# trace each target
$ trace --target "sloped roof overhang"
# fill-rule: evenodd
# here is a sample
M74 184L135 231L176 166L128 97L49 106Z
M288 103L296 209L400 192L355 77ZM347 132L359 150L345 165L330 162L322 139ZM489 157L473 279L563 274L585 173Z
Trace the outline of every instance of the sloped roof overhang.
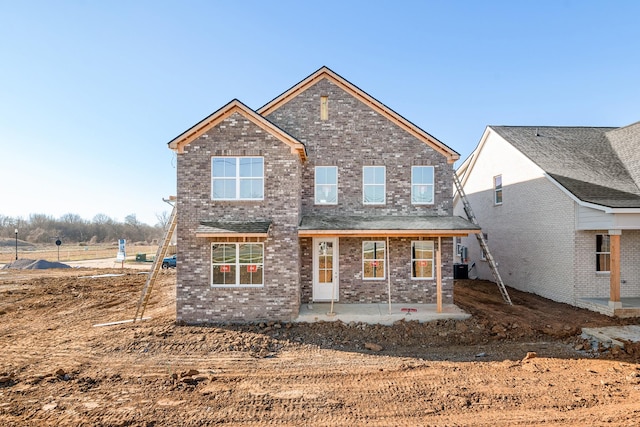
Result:
M467 236L481 231L480 227L458 216L377 216L373 217L361 216L345 216L309 215L303 217L299 226L298 233L299 237L339 236L396 237L407 236L440 237Z
M324 66L285 92L257 110L258 114L265 116L270 114L318 82L323 79L327 79L345 91L397 125L398 126L446 157L449 164L453 164L460 156L457 152L452 149L405 118L325 66Z
M264 238L268 237L272 221L201 221L195 232L196 237L206 238L219 237Z
M257 113L238 100L234 99L223 107L199 122L176 137L168 143L169 148L180 154L184 152L184 147L229 117L233 114L238 113L265 131L271 134L290 147L292 153L299 155L303 161L306 160L306 149L304 144Z

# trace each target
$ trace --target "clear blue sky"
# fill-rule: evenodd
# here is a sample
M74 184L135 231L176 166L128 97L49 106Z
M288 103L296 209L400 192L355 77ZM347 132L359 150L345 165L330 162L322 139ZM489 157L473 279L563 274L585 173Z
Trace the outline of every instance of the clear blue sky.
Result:
M623 126L640 120L640 1L533 0L529 1L348 1L79 1L34 1L0 0L0 215L26 217L33 212L57 217L72 212L89 220L101 212L119 221L133 212L141 222L156 224L156 214L170 209L161 199L175 193L175 157L165 143L235 97L257 109L325 64L339 74L466 157L473 150L487 125L552 125Z

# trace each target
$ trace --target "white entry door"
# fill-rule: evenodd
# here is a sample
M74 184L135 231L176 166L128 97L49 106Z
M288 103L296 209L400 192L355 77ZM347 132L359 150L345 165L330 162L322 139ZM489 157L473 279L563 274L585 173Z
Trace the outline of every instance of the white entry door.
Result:
M339 292L338 285L338 238L313 238L313 301L338 301Z

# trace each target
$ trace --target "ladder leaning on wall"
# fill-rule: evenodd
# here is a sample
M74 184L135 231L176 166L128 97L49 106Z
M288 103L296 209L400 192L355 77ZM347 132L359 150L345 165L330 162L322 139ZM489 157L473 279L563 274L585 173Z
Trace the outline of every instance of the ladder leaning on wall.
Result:
M166 254L176 227L177 219L177 206L174 204L169 222L162 240L159 246L149 274L146 281L141 294L133 321L142 320L143 315L151 294L152 289L162 266L163 260Z
M502 296L504 301L508 304L513 305L497 267L495 260L489 250L487 242L481 230L480 232L476 233L476 237L482 250L483 250L491 271ZM469 220L476 226L480 227L464 191L458 175L454 171L453 175L456 188L460 199L463 203L464 210Z

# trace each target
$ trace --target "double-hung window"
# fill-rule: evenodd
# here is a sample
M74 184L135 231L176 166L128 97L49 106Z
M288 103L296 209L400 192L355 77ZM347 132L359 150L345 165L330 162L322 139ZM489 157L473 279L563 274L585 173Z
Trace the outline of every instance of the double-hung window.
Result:
M263 157L212 157L212 200L263 200L264 196L264 161Z
M363 166L363 204L385 204L385 166Z
M434 241L412 241L411 248L411 254L412 276L413 279L434 279Z
M362 257L363 263L363 279L367 280L384 279L385 277L385 269L386 247L384 241L363 241L363 253Z
M317 166L315 169L315 204L322 204L333 205L337 204L337 166Z
M610 272L610 236L605 234L597 234L596 237L596 271L601 272Z
M412 204L434 204L434 170L433 166L412 166L411 197Z
M248 287L255 286L263 286L263 269L264 265L263 256L263 243L212 243L212 279L211 283L213 287L236 286Z
M501 205L502 203L503 198L502 181L502 175L498 175L494 177L494 204L497 205Z

